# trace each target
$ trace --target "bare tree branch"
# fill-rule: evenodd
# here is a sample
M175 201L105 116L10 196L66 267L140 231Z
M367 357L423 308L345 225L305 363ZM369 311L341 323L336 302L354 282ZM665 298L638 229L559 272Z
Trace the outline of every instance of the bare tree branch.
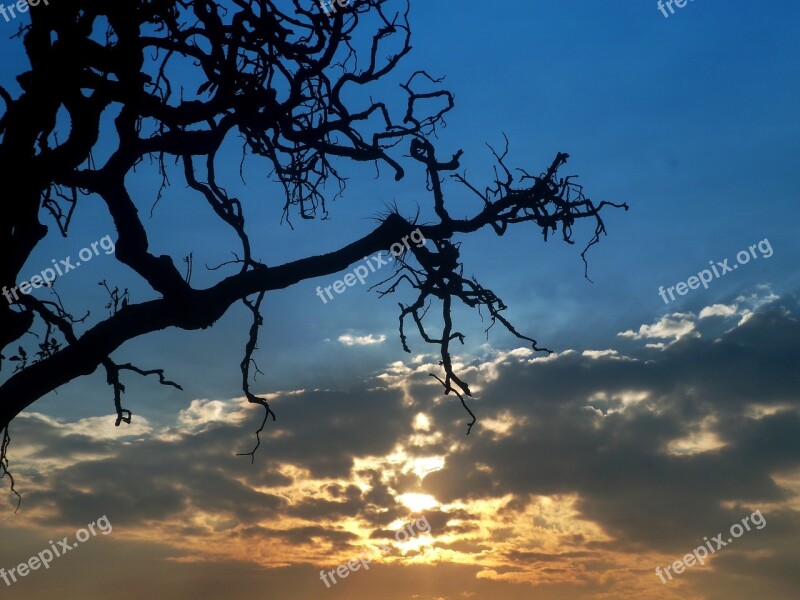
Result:
M411 292L413 301L400 304L400 342L410 352L405 326L409 317L423 341L439 347L444 394L455 393L475 422L463 396L471 396L469 385L453 371L452 342L465 343L451 316L455 301L489 314L489 330L496 322L537 351L549 351L518 331L503 314L507 307L493 291L464 275L457 238L490 226L501 237L511 224L531 223L547 237L557 231L571 245L575 222L589 219L595 230L581 257L607 232L600 212L607 207L627 208L627 204L592 203L572 176L557 175L569 156L561 152L540 176L506 167L508 144L495 156L495 181L482 192L460 172L461 149L438 156L434 141L456 101L453 93L441 87L443 80L417 68L400 87L403 103L398 115L393 102L368 95L411 51L408 0L356 0L329 18L314 2L259 0L130 0L61 0L48 6L30 6L30 23L19 28L20 48L27 53L31 69L17 75L20 91L17 95L0 86L0 166L27 177L10 177L0 227L0 286L14 287L25 264L50 231L40 218L55 222L58 236L68 237L79 206L101 206L116 228L115 259L143 282L135 294L100 281L108 298L108 316L74 318L60 302L25 296L9 304L0 301L0 351L12 344L18 350L8 361L0 387L0 424L5 436L0 451L0 472L8 477L8 425L21 411L65 383L103 368L114 395L117 425L131 422L133 412L122 405L122 371L158 376L160 384L182 389L160 370L115 363L112 353L134 338L172 327L191 331L210 327L235 304L242 301L253 317L240 368L245 397L266 410L252 451L245 454L253 459L268 419L276 416L265 399L251 391L264 295L311 278L331 275L419 230L434 247L410 248L378 295ZM220 158L227 141L239 137L242 149L281 190L282 220L328 218L331 198L341 197L347 187L346 165L371 162L401 179L410 167L424 171L436 223L420 224L392 209L368 235L327 253L275 264L254 258L246 214L252 203L270 199L234 197ZM208 270L219 275L205 290L192 286L193 252L184 258L185 273L179 271L177 257L154 254L142 207L155 211L173 182L182 179L188 189L187 210L209 211L236 237L231 260ZM442 181L448 174L481 200L481 208L469 217L453 218ZM130 187L130 175L142 167L156 171L160 185L153 199ZM444 325L439 333L428 332L423 319L435 304ZM202 81L196 90L187 89L177 73ZM28 333L37 336L38 350L27 352Z

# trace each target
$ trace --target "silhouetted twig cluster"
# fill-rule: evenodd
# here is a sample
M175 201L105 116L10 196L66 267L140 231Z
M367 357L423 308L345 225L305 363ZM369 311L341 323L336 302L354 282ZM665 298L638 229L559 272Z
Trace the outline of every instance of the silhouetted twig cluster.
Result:
M224 142L239 136L243 155L258 159L281 192L282 219L328 218L330 199L342 195L346 182L344 167L351 162L369 162L401 179L408 165L423 169L437 222L419 227L434 248L411 248L384 295L406 282L418 295L411 304L400 304L400 339L409 351L404 324L413 322L424 341L440 346L444 392L470 396L469 386L453 371L450 342L464 340L450 319L454 300L487 312L490 319L541 351L534 339L518 333L502 313L507 307L495 293L464 275L455 237L488 226L502 236L510 224L533 222L546 236L560 229L564 240L572 244L573 226L578 219L594 219L595 233L587 249L606 231L599 211L611 203L591 203L572 177L556 176L568 155L559 153L548 170L536 177L521 171L516 181L505 164L507 150L498 155L495 183L481 192L458 173L461 150L440 161L432 141L454 105L454 95L441 87L442 80L418 69L401 85L402 107L369 96L370 85L386 77L410 51L409 2L402 0L360 0L327 17L314 2L258 0L132 0L128 1L62 0L47 7L30 7L30 22L19 31L32 67L16 77L22 91L16 96L0 86L5 111L0 114L0 163L11 173L25 173L26 177L9 178L0 229L0 285L13 285L33 250L49 233L39 214L50 214L61 236L68 235L78 205L102 205L117 229L116 259L150 288L134 303L128 291L103 282L109 315L93 323L74 318L61 302L27 297L10 307L0 301L0 348L19 343L25 334L45 331L33 362L22 348L15 362L25 364L0 384L0 426L7 436L10 421L39 398L68 382L103 367L113 394L117 425L131 422L132 412L122 406L122 371L158 376L160 383L180 389L159 370L116 364L110 356L128 340L170 327L193 330L211 327L234 303L242 302L253 317L240 366L246 399L265 408L253 457L268 417L276 418L267 401L250 390L251 375L260 372L255 362L264 294L316 277L333 274L409 234L417 225L392 211L369 234L327 254L274 264L253 255L246 220L246 202L229 192L218 166ZM173 182L181 178L195 200L235 234L234 260L208 269L221 275L204 290L191 286L193 254L187 255L183 274L172 256L153 254L141 208L149 205L151 215ZM454 219L446 206L442 182L449 173L482 199L482 209L470 218ZM130 176L139 168L155 169L161 181L153 199L131 189ZM422 322L431 303L439 302L444 325L440 333L429 334ZM94 151L101 142L114 145L97 162ZM7 473L6 442L0 449L3 473ZM187 80L202 81L189 89Z

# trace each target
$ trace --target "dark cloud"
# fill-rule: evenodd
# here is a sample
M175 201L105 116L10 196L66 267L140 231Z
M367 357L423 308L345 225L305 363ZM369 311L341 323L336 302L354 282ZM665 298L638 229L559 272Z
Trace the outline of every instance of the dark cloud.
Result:
M719 339L685 338L663 350L628 361L586 358L576 353L528 365L512 362L502 365L497 379L487 384L480 396L484 399L502 399L503 407L528 423L515 429L513 435L494 441L482 434L448 459L447 468L430 475L425 486L441 501L480 496L578 493L584 515L599 523L616 536L669 548L709 525L726 526L735 515L719 506L723 501L740 500L753 504L781 501L789 495L770 476L776 471L799 465L800 457L800 419L797 412L799 372L788 367L800 357L798 321L783 309L771 307ZM706 417L716 419L710 430L728 445L724 449L685 456L667 454L668 443L691 434ZM747 417L747 409L755 404L788 407L758 419ZM646 392L647 399L621 410L623 396L632 392ZM601 402L591 399L600 391L617 401ZM490 409L480 400L474 406L484 418ZM491 465L491 472L473 470L477 461ZM586 406L602 406L606 416L587 410ZM437 420L448 408L441 404L436 410Z
M153 426L139 435L123 439L99 438L31 416L15 422L14 443L27 450L21 483L31 485L24 506L41 526L82 525L104 514L124 528L152 522L171 535L200 535L209 529L180 523L196 512L215 515L213 528L226 542L268 540L318 553L357 550L359 537L337 525L355 519L371 529L371 539L391 538L396 520L408 520L410 511L396 500L397 493L431 494L442 504L508 498L499 515L524 512L538 496L573 496L581 518L598 525L611 538L601 543L570 531L558 532L564 546L557 552L532 548L505 549L500 556L508 563L493 570L500 577L512 577L531 566L548 577L562 576L566 564L579 560L587 574L604 572L608 552L630 555L654 551L683 556L703 538L726 530L754 510L761 509L769 524L764 530L747 534L715 561L715 569L763 581L773 572L773 590L787 589L797 580L785 572L787 556L798 555L791 544L800 530L797 514L785 507L795 492L782 485L779 475L795 473L800 465L800 416L798 409L800 338L797 309L771 305L743 319L681 317L693 323L701 336L685 336L661 348L646 348L643 340L622 339L618 354L569 352L545 360L514 353L470 362L464 370L479 391L470 402L480 421L469 437L464 436L465 416L456 399L442 396L422 367L418 372L392 370L376 390L373 381L351 391L317 391L283 395L274 400L281 422L269 425L255 463L233 454L249 448L251 425L258 421L256 410L228 423L224 418L166 430ZM495 529L496 540L480 536L482 515L451 506L424 511L435 536L454 535L453 541L433 542L440 549L477 556L516 536L512 528ZM356 468L356 460L390 455L400 446L408 459L445 456L445 467L422 478L413 471L380 467ZM424 411L432 425L425 432L415 428L413 416ZM306 486L308 496L290 499L284 489ZM254 525L266 519L291 521L285 526ZM57 460L38 475L30 464ZM687 581L703 582L707 572L687 575ZM762 548L774 548L775 554L747 553ZM566 586L542 597L560 598ZM690 453L675 444L681 440L696 450Z

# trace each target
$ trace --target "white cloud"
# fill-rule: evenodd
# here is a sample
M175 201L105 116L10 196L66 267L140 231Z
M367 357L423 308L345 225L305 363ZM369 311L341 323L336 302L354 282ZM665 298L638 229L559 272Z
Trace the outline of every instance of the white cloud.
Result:
M531 357L534 353L531 349L523 347L519 347L508 351L498 351L490 350L494 357L486 360L477 367L487 382L496 380L498 374L498 368L502 365L523 358Z
M179 412L178 421L181 428L191 431L197 431L205 429L208 425L225 423L236 424L242 423L248 416L247 409L248 404L244 398L238 398L224 401L218 400L197 399L193 400L188 408Z
M120 427L115 426L116 415L98 416L84 418L74 422L64 422L40 413L33 412L20 415L20 418L28 418L44 422L56 428L60 435L65 436L74 434L84 436L96 441L103 441L134 437L148 437L154 432L151 424L145 417L138 415L132 420L131 424L126 424Z
M774 302L779 299L779 296L773 293L768 285L763 284L756 286L759 291L763 290L765 293L754 292L748 295L743 294L737 297L736 301L740 303L746 303L750 304L752 309L757 309L767 304Z
M510 436L515 429L526 426L528 419L523 415L516 415L508 410L504 410L493 418L485 417L481 417L480 426L494 434L491 438L495 441Z
M665 316L655 323L651 325L641 325L638 332L630 330L619 333L618 336L637 340L644 339L666 339L673 338L673 342L689 335L699 338L700 334L695 330L695 324L690 318L694 316L689 313L676 313L674 314Z
M717 316L724 317L734 316L737 312L737 305L713 304L702 309L699 315L700 319Z
M343 344L349 346L357 345L361 346L379 344L386 340L386 336L384 335L375 336L371 334L366 336L354 336L347 334L339 336L338 341Z
M627 359L628 357L621 356L617 350L609 349L604 350L585 350L582 352L582 356L590 358L594 360L598 360L604 358L612 359L621 360Z

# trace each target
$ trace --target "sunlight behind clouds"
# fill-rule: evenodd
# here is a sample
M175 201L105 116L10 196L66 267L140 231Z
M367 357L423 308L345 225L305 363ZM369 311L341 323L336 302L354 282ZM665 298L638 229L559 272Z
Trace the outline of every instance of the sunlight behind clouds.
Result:
M423 512L432 508L439 506L439 502L432 496L428 494L414 493L406 493L397 496L397 500L402 504L414 512Z

